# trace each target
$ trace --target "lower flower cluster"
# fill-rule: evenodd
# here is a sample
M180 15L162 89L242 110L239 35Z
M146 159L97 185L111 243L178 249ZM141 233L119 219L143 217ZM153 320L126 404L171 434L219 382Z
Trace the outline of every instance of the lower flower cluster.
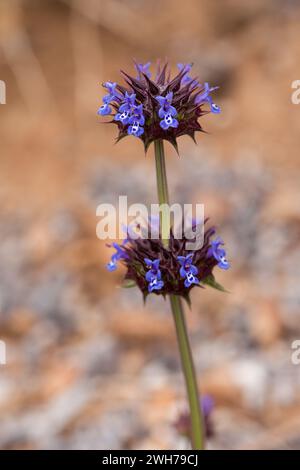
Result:
M108 271L116 270L118 261L127 268L124 280L131 281L131 285L137 285L145 297L150 293L163 295L172 294L181 295L188 300L190 290L196 286L201 287L209 285L218 289L224 290L215 280L213 273L215 267L227 270L230 266L223 247L224 243L220 237L212 239L216 230L212 227L205 230L203 246L195 251L185 250L186 243L194 240L187 240L184 236L180 239L175 238L172 230L167 248L160 237L155 239L133 236L128 230L126 240L120 245L116 243L112 245L116 250L107 266Z

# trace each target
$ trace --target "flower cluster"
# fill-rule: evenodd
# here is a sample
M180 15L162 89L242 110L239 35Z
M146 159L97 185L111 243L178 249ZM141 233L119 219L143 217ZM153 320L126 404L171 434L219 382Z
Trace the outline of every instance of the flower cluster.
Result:
M224 290L215 280L213 271L216 266L222 269L229 269L229 264L226 259L225 250L219 246L224 244L220 238L212 239L216 229L212 227L205 230L203 247L191 252L185 249L187 240L184 236L180 239L175 238L171 230L168 248L163 243L161 237L156 239L146 238L142 236L133 237L128 229L126 240L120 245L113 242L113 246L116 250L107 266L108 271L115 270L117 261L121 262L127 269L125 280L139 287L145 298L149 293L162 294L178 294L188 300L190 291L194 286L202 287L209 285L218 289ZM196 230L196 222L192 228Z
M195 133L203 130L197 119L208 112L204 109L205 104L209 104L209 110L214 113L220 113L220 107L214 103L211 94L219 87L211 87L207 82L201 85L197 79L190 76L192 64L178 64L178 74L171 80L168 64L162 66L158 64L154 79L151 78L150 67L150 62L144 64L134 63L138 75L134 77L122 71L127 87L111 82L107 82L103 84L109 93L103 97L103 102L98 111L101 116L112 115L111 123L115 123L118 127L119 132L117 142L128 134L139 138L143 141L146 151L152 142L158 139L164 139L170 142L177 149L177 138L186 134L195 140Z

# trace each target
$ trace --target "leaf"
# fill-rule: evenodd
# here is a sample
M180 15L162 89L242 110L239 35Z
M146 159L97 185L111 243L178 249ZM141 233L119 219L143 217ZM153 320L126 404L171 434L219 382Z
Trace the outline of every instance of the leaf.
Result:
M220 291L225 293L229 293L229 291L224 288L221 284L216 281L214 276L212 275L210 275L206 277L206 278L202 280L202 283Z

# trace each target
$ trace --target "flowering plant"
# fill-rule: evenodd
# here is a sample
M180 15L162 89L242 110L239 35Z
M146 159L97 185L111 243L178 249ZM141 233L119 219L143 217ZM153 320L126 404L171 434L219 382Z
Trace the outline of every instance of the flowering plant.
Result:
M117 243L112 244L115 251L107 265L109 272L117 269L118 261L126 267L125 280L139 288L145 298L151 293L169 297L175 324L190 409L191 435L193 449L205 449L205 427L206 415L201 406L194 365L187 332L182 302L182 298L190 302L189 294L192 288L208 285L220 290L224 290L222 286L216 282L213 272L216 267L226 270L230 267L221 237L214 238L216 228L210 227L205 230L202 245L194 250L188 250L185 236L177 239L166 210L169 200L163 140L167 140L177 149L177 138L185 134L195 139L195 133L203 130L198 119L208 112L219 114L221 109L213 102L211 94L218 87L211 87L207 82L201 85L197 78L190 77L191 65L178 64L179 71L175 77L171 80L168 64L157 66L155 77L151 79L150 64L135 64L137 76L133 77L122 71L127 87L111 82L102 84L108 93L103 97L103 103L97 112L102 116L112 116L111 122L118 126L118 141L126 136L131 135L143 141L145 150L154 142L158 197L161 209L158 237L150 238L132 236L131 228L127 229L126 238L121 245ZM191 225L192 229L197 227L198 223L194 220ZM209 110L205 109L205 105L209 105Z

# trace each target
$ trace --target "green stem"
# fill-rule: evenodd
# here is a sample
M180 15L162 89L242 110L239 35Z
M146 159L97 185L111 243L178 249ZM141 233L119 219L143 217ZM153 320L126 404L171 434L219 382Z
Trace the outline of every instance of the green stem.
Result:
M154 142L155 148L156 172L157 185L158 199L160 207L160 224L163 244L168 247L168 242L170 231L170 216L168 208L169 208L169 200L167 179L165 162L164 149L162 140L157 140Z
M195 371L193 359L189 342L184 314L180 297L172 294L170 297L170 301L175 324L182 366L184 374L190 410L191 420L192 442L193 449L198 450L204 449L204 435L203 420L201 411L200 400ZM165 162L164 149L162 139L155 141L155 149L156 171L158 196L159 204L161 205L160 216L163 245L167 246L170 229L169 213L163 206L169 204L168 188Z
M185 378L191 418L192 442L193 449L202 450L204 449L204 437L203 420L200 403L200 397L198 389L193 359L188 337L187 329L182 305L180 297L175 295L170 295L170 301L176 328L177 337L180 353L182 366Z

